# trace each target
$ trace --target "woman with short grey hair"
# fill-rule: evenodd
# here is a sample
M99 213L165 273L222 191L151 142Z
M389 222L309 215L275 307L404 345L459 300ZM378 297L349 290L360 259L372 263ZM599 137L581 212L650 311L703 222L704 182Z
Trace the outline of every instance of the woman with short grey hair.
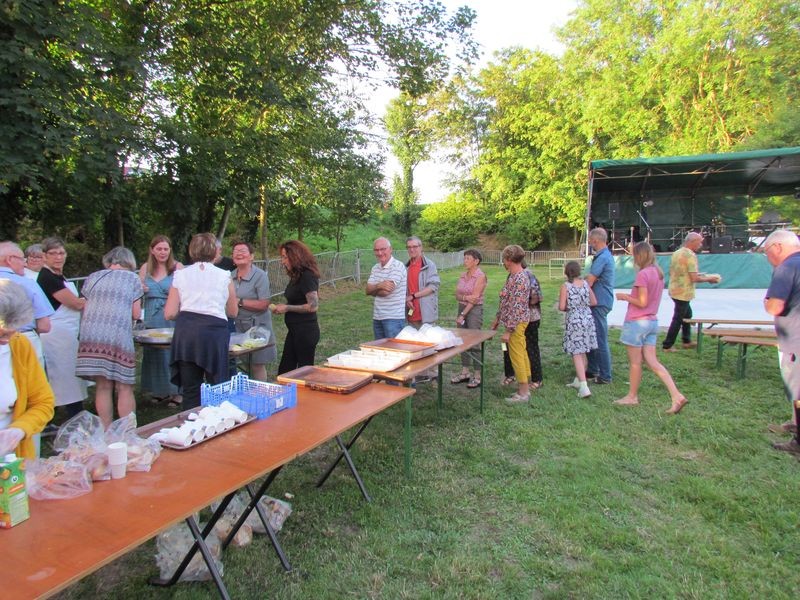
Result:
M13 452L23 458L36 458L37 453L34 436L43 430L54 414L54 398L43 369L29 340L23 335L17 334L17 328L29 323L33 316L32 305L23 288L18 284L6 279L0 279L0 455Z
M103 265L108 269L115 265L122 269L129 271L135 271L137 266L135 258L132 252L129 249L119 246L114 248L103 256L102 261Z
M140 300L143 294L142 284L135 272L136 268L134 255L125 247L115 247L102 258L105 269L89 275L82 288L82 295L87 299L81 324L76 373L79 377L96 381L95 401L97 412L106 428L114 418L113 394L116 387L118 414L123 417L136 410L133 389L136 378L135 350L132 337L132 320L140 317Z
M31 244L24 251L26 262L24 269L25 276L35 281L44 264L44 253L41 244Z

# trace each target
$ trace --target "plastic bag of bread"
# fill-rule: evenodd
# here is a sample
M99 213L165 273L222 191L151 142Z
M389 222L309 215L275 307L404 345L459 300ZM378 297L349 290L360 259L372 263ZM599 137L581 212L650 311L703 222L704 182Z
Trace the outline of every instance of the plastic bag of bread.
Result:
M235 518L226 512L218 521L215 525L214 530L218 535L220 540L224 542L227 538L239 518ZM230 543L234 547L243 547L249 545L252 541L253 533L249 524L245 522L240 527Z
M156 441L142 438L136 434L137 421L135 413L131 413L114 421L105 432L104 441L108 444L115 442L123 442L127 444L127 452L128 458L127 471L149 471L153 463L161 453L161 445Z
M258 502L264 511L271 527L276 532L280 531L286 519L291 514L292 509L289 503L264 495ZM230 502L221 519L231 517L233 525L246 508L250 500L249 496L240 491ZM258 511L254 508L245 522L251 529L253 533L266 534L266 530L259 516ZM210 507L214 510L219 506L219 502L213 502ZM219 535L224 539L224 535Z
M104 436L104 428L99 417L87 411L82 411L62 425L59 429L53 445L63 460L78 463L85 465L93 481L111 480L111 473L106 454L107 445Z
M180 523L166 531L159 534L156 539L156 563L160 571L160 578L165 579L170 579L194 543L194 539L186 523ZM208 581L212 579L211 575L201 553L197 551L178 581ZM205 540L218 570L223 576L223 565L221 559L221 543L217 534L212 530ZM200 529L203 530L203 525L199 524Z
M71 447L91 447L97 452L104 453L107 445L105 438L105 430L99 417L87 411L82 411L61 425L53 443L54 450L60 453Z
M46 459L26 460L26 482L27 492L30 497L39 500L57 500L74 498L83 495L92 491L92 479L85 465L65 460L57 455Z
M268 496L264 496L260 499L259 503L266 513L270 525L275 532L280 532L285 521L292 512L292 508L290 503ZM248 518L246 522L251 526L253 533L266 534L266 530L256 510L254 510Z
M223 542L226 539L246 507L246 496L240 493L234 496L220 519L215 526L215 530ZM239 547L248 545L252 540L253 531L247 520L239 529L231 542L232 545ZM216 501L210 505L211 511L216 511L221 503Z

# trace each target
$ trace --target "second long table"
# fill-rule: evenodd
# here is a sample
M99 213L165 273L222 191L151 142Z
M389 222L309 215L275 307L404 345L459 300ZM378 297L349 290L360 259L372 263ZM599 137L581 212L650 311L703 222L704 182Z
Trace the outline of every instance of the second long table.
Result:
M450 329L454 334L462 339L462 344L438 351L432 355L410 362L399 368L389 372L377 372L373 374L375 378L399 383L408 386L413 385L414 379L432 368L437 367L437 409L441 408L443 399L443 364L469 350L480 347L481 381L479 388L480 401L479 409L482 414L484 405L485 359L485 342L495 336L496 330L459 329ZM405 471L408 476L411 472L411 449L412 403L410 399L406 402L405 437Z

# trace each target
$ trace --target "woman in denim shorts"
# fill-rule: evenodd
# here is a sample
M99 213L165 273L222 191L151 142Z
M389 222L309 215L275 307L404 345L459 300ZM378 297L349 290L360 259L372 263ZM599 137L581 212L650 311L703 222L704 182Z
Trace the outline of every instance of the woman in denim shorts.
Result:
M623 301L628 301L628 305L620 341L626 345L630 366L629 381L629 392L622 398L614 402L620 405L635 405L639 404L638 391L642 379L642 361L659 377L670 393L672 403L666 414L677 414L687 402L686 398L680 393L667 369L658 361L656 354L656 345L658 333L657 314L664 287L664 274L656 263L653 249L648 242L639 242L634 246L633 253L634 263L638 270L631 293L616 293L616 299Z

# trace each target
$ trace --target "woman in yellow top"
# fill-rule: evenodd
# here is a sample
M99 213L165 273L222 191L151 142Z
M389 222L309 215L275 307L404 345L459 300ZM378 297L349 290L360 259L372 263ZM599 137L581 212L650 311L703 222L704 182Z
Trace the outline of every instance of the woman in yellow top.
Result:
M24 458L36 458L36 450L32 436L42 431L54 415L54 396L43 370L30 343L26 337L17 333L17 329L32 320L32 306L22 287L12 281L3 279L0 283L0 456L13 452Z

